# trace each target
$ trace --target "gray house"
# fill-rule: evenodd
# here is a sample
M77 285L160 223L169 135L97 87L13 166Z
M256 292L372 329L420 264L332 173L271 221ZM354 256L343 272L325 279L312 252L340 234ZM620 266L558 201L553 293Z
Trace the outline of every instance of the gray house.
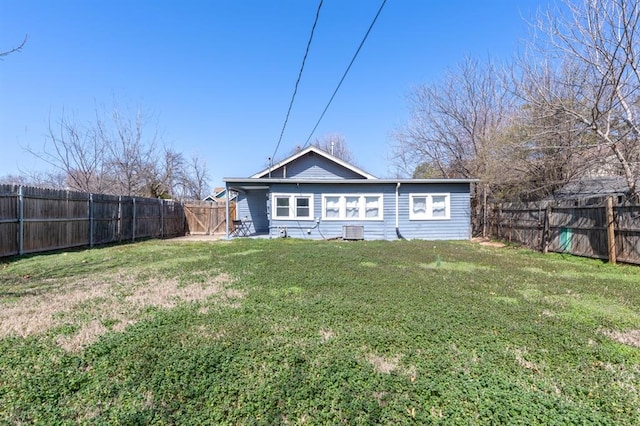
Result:
M469 239L471 234L470 223L470 186L474 179L380 179L315 147L311 146L280 162L247 178L224 178L227 192L237 192L236 217L231 219L227 208L227 238L239 233L228 224L240 227L241 235L263 235L271 237L288 237L318 239L340 238L373 240L414 239Z

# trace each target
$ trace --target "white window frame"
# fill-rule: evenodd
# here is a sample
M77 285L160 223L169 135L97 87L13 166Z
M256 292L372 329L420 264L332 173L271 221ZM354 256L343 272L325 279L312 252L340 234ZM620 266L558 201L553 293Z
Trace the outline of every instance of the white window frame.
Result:
M382 193L372 193L338 194L326 193L328 194L322 194L322 219L326 221L380 221L384 220L383 214L384 210L384 198ZM374 217L366 217L366 199L373 197L378 198L378 216ZM327 198L338 198L338 217L329 217L326 215L327 211ZM347 217L347 198L358 198L357 205L358 213L358 217Z
M416 193L414 194L410 194L409 215L410 220L450 220L451 215L450 202L450 193ZM433 197L444 197L445 207L445 216L440 217L438 216L433 216ZM425 198L426 202L426 212L419 214L414 212L414 203L416 198Z
M314 198L313 194L303 194L281 193L272 193L271 200L271 208L274 221L275 220L306 220L310 221L314 220ZM297 213L298 210L296 202L299 199L309 199L309 207L308 205L309 212L308 216L298 216ZM288 199L289 203L288 208L288 216L282 216L278 215L277 199Z

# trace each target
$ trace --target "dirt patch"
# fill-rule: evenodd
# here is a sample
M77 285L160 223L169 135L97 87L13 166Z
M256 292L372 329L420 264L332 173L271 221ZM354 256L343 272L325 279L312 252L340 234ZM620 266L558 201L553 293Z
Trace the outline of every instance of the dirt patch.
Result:
M379 373L388 374L393 371L398 369L399 365L400 356L396 356L389 358L384 357L373 354L369 354L366 358L369 363L373 366L375 371Z
M483 246L494 247L501 248L506 246L505 244L497 241L493 241L487 238L472 238L471 241L479 244Z
M244 297L242 292L225 287L232 279L226 274L221 274L207 278L203 283L181 285L174 279L153 279L141 285L132 277L114 274L97 281L86 279L62 285L55 292L26 296L18 300L4 304L0 313L0 338L11 336L27 336L44 333L58 327L65 327L77 328L75 332L58 336L56 340L59 345L68 351L77 351L96 341L99 337L109 331L120 331L143 318L145 310L150 307L173 308L180 303L205 300L215 295L220 303L237 304L237 299Z
M603 334L612 339L620 343L636 347L640 347L640 329L635 330L631 330L623 332L619 331L611 331L607 330L603 331Z

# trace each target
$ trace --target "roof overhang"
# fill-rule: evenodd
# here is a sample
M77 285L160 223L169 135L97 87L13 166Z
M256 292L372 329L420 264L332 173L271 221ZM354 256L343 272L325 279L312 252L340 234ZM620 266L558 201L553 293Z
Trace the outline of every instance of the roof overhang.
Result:
M231 190L237 190L234 188L257 189L268 189L270 184L304 184L359 185L399 184L403 185L407 184L411 185L416 184L468 184L480 181L477 179L303 179L281 178L224 178L223 180Z
M257 182L253 181L248 183L244 182L232 182L234 183L227 182L227 185L230 191L240 192L242 193L253 190L268 190L270 186L262 184L257 184Z

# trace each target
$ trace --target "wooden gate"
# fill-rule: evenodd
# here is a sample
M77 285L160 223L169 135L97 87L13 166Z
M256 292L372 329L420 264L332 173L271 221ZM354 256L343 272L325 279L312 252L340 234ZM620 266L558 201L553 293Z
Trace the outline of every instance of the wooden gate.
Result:
M226 205L222 203L217 204L209 202L205 202L189 201L184 203L184 210L187 223L187 232L192 235L208 235L225 233L226 227ZM229 217L234 219L236 206L235 202L231 202L229 206Z

